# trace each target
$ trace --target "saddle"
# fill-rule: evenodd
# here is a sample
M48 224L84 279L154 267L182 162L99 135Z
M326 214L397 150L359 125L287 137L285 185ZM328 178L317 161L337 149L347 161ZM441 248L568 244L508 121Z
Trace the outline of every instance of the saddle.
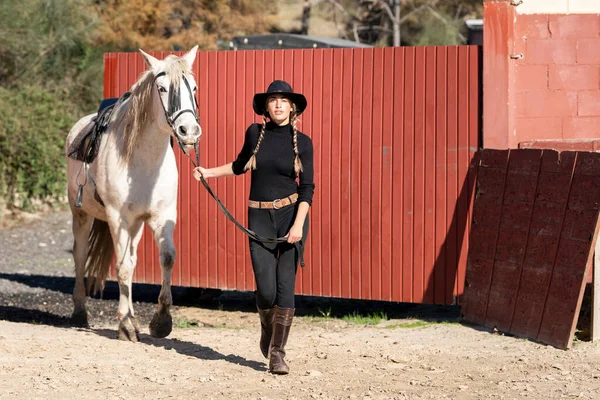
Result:
M99 106L97 114L90 122L78 135L73 142L68 152L70 158L90 164L95 160L99 150L101 135L106 132L114 109L130 97L131 93L126 91L120 98L111 98L103 99Z

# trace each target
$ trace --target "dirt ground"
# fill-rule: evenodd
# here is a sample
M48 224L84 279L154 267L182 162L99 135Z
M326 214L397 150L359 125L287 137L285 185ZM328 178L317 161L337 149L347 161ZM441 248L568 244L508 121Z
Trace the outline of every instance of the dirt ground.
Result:
M294 321L287 348L291 375L274 377L266 371L267 363L258 349L259 327L251 293L175 290L173 315L177 326L166 339L156 339L149 336L147 326L155 307L158 288L151 285L135 285L134 290L135 307L143 327L140 343L116 341L116 288L109 284L103 300L89 299L91 329L74 328L69 325L73 279L69 214L62 212L38 218L27 224L0 231L0 399L155 398L258 399L508 399L600 398L600 347L593 343L576 341L572 350L564 351L525 340L496 334L485 329L460 323L458 307L423 306L298 297L298 316ZM376 325L359 324L338 318L354 311L363 314L384 313L388 318Z

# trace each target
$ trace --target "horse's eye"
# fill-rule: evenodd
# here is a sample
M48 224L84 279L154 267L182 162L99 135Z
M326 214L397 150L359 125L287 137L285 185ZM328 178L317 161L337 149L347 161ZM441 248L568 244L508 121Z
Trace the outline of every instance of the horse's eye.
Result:
M158 86L158 89L160 93L166 93L167 91L167 89L166 88L162 86Z

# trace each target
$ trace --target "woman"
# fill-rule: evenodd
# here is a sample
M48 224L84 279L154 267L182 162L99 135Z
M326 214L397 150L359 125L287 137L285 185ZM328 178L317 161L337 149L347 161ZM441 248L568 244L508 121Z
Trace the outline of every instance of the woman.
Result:
M255 279L257 286L256 301L261 323L260 349L266 358L270 358L269 371L275 374L286 374L290 371L284 360L286 344L295 311L294 296L295 281L299 255L295 244L300 241L304 244L308 231L308 213L314 192L313 173L313 148L311 139L296 129L296 119L307 107L307 100L302 94L294 93L292 87L284 81L276 80L270 84L266 92L255 94L253 101L253 110L263 118L262 124L252 124L247 129L243 147L235 161L219 167L207 169L199 167L193 171L197 180L202 174L205 178L239 175L251 169L251 182L248 213L248 228L265 237L287 237L286 243L268 245L250 239L250 252Z

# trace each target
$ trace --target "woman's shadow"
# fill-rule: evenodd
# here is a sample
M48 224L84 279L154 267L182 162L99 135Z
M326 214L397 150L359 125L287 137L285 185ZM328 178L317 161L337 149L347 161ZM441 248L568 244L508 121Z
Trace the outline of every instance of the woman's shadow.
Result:
M267 371L266 363L247 359L233 354L225 355L205 346L199 345L191 342L165 338L155 338L147 334L140 334L140 342L144 344L163 348L166 350L174 350L180 354L205 360L223 360L235 364L251 368L257 371ZM102 337L108 338L112 340L118 340L116 330L106 329L84 328L79 328L72 325L69 317L58 315L50 312L37 310L28 310L23 308L11 306L0 306L0 320L21 323L33 323L62 328L71 328L94 333Z
M248 360L240 356L231 354L225 355L208 347L187 341L177 339L159 338L155 338L147 334L140 333L139 338L139 342L144 344L163 348L166 350L174 350L180 354L204 360L223 360L235 364L251 368L257 371L267 371L266 363L252 360ZM109 329L87 329L85 330L106 338L113 340L117 340L117 331Z

